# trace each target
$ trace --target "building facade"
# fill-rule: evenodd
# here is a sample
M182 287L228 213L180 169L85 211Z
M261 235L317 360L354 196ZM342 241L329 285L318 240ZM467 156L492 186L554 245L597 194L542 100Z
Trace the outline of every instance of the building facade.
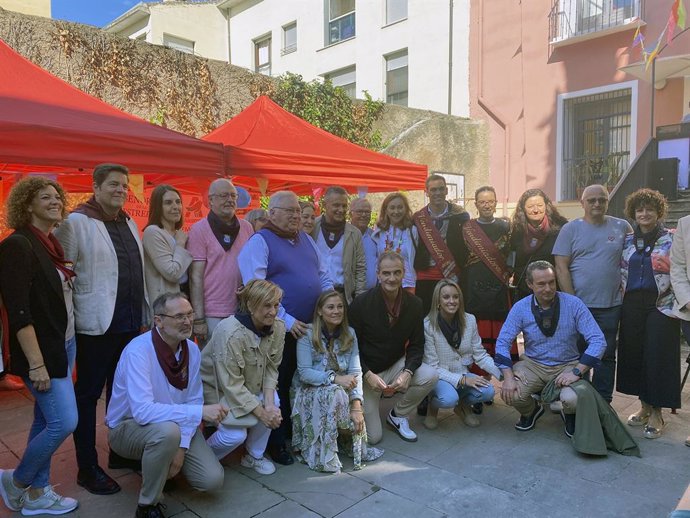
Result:
M690 108L690 31L683 33L661 52L657 61L654 87L651 80L652 67L646 68L639 47L631 48L638 26L649 49L666 27L673 0L537 0L526 2L506 0L471 0L470 69L471 117L487 120L491 126L490 177L504 203L516 202L523 190L540 187L562 205L580 198L581 188L590 183L606 183L611 189L654 134L655 127L679 123ZM652 94L654 98L654 115L652 121Z
M168 0L137 5L105 27L108 31L231 63L261 73L276 76L289 71L303 76L305 80L330 79L334 85L344 88L350 96L361 98L366 90L373 98L396 104L461 116L469 116L469 0L226 0L187 2Z
M51 0L0 0L0 8L7 10L24 14L39 16L47 18L51 18Z

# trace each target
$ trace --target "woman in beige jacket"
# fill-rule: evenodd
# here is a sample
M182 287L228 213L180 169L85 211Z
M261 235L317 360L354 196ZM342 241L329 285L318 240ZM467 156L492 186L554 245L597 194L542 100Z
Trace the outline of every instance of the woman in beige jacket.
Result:
M149 219L143 234L145 280L149 303L153 304L156 299L164 293L180 291L180 284L186 282L188 269L192 262L192 256L185 248L187 237L186 233L182 230L183 222L183 210L181 197L179 191L167 184L161 184L154 189L151 195L149 209Z

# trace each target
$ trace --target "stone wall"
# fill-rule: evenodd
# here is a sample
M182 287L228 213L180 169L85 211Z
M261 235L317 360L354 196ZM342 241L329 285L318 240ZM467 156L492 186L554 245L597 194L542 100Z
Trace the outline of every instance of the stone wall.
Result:
M21 54L48 71L81 89L127 112L197 137L205 134L234 116L252 102L270 79L227 63L199 58L162 47L119 37L89 26L14 13L0 9L0 38ZM381 118L376 124L387 144L384 153L403 159L428 165L430 170L465 175L465 192L471 195L477 187L488 181L488 132L486 123L427 111L387 105ZM413 207L418 208L424 204L422 193L410 193ZM376 208L380 196L373 200Z

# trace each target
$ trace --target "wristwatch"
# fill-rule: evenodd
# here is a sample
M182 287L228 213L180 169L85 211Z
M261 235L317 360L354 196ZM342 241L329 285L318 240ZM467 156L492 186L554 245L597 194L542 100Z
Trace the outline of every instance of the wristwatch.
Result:
M583 374L578 367L574 367L571 372L579 378L582 378Z
M334 372L331 372L328 377L329 382L330 384L334 383L336 375Z

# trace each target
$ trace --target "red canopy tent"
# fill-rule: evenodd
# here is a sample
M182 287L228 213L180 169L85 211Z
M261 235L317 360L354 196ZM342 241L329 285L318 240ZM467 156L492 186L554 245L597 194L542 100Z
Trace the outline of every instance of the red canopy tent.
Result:
M56 174L60 182L69 190L90 190L92 168L99 163L108 162L122 163L130 168L133 173L146 174L146 183L150 185L166 181L184 189L186 183L194 191L198 191L199 179L207 186L209 177L227 175L225 153L221 145L199 140L153 124L117 109L81 91L47 72L21 56L0 40L0 173L42 172Z
M366 149L331 134L314 126L285 110L265 96L261 96L252 104L228 122L202 138L207 141L224 143L229 153L227 160L235 182L253 190L257 188L264 193L285 189L289 189L301 194L312 194L314 189L321 186L340 185L353 192L365 187L371 192L423 189L428 166L412 163Z

